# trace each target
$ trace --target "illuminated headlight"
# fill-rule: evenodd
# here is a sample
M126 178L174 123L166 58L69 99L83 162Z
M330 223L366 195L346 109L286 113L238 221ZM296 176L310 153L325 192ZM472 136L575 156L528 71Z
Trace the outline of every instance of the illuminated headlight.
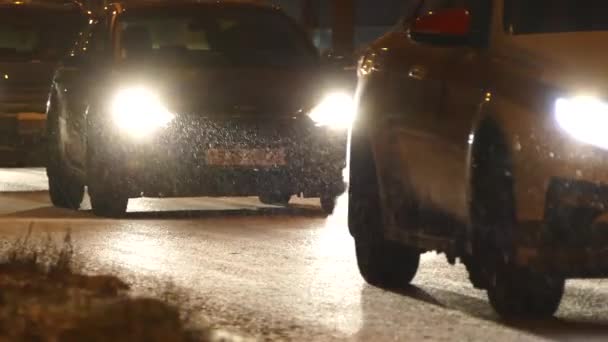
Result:
M561 98L556 101L555 106L555 118L561 128L579 141L596 146L601 148L608 149L608 103L594 97L588 96L578 96L571 98Z
M145 88L128 88L117 93L113 99L110 108L112 117L115 124L121 129L130 135L137 137L143 137L151 134L157 130L166 127L174 119L174 115L166 107L155 93Z
M355 108L353 98L352 96L346 93L334 93L325 97L320 104L315 107L308 115L314 121L317 126L324 126L335 129L346 129L350 128L355 116Z

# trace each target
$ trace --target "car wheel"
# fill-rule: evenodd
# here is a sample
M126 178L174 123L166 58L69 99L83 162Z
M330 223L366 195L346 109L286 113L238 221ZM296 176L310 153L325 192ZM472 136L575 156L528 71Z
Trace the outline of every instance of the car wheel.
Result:
M336 206L337 200L337 196L329 195L324 195L320 197L321 208L325 214L329 215L333 214L334 211Z
M487 291L490 303L497 313L505 318L542 318L552 316L556 311L563 295L565 280L562 278L536 272L530 269L516 265L514 261L514 230L517 226L516 217L512 163L505 139L497 125L489 121L483 123L476 137L477 141L473 151L472 189L473 193L472 208L474 232L473 239L473 255L464 258L474 285Z
M419 265L420 254L418 250L385 239L383 235L383 224L375 165L371 149L368 143L362 139L353 135L351 146L351 153L349 199L349 228L355 240L356 257L360 273L369 284L383 288L398 289L407 287L415 276Z
M97 216L118 218L122 216L126 213L129 197L123 193L120 183L122 176L111 171L111 166L106 164L100 160L94 151L89 148L87 159L87 181L88 191L91 201L92 212Z
M84 185L73 176L70 175L60 161L55 161L47 165L47 173L49 188L49 193L52 203L55 207L76 210L80 208L84 195Z
M116 218L122 217L126 212L128 204L128 198L115 193L105 192L89 191L91 200L92 211L96 216Z
M288 205L289 202L291 198L291 194L279 192L273 192L275 193L271 193L261 194L259 197L260 202L264 204L271 205L277 205L284 206Z
M355 244L358 267L363 278L370 284L381 288L392 289L402 289L407 287L416 275L419 265L420 253L413 249L405 247L399 244L383 240L379 241L365 241L355 238L356 242Z
M49 193L52 204L56 207L77 210L80 208L84 195L84 184L69 172L63 160L60 149L58 118L54 105L54 101L51 101L51 105L48 115L49 119L47 124L48 152L48 157L46 169L49 187Z
M528 270L505 267L500 269L489 283L487 291L490 303L496 312L505 319L522 318L547 318L553 316L558 309L564 292L565 281L563 278L550 276L536 273Z

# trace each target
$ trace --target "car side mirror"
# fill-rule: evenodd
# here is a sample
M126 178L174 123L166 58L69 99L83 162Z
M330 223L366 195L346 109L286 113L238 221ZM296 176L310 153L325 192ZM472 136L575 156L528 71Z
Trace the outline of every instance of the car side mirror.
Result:
M471 16L468 10L460 8L453 8L429 13L416 19L409 28L409 35L411 39L418 42L442 45L464 45L470 42L471 24Z

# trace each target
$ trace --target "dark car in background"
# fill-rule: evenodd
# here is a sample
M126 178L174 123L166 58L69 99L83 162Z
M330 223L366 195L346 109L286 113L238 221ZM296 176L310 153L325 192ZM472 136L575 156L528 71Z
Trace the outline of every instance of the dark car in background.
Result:
M337 196L345 190L342 172L346 156L346 132L352 113L351 97L345 93L333 92L323 85L319 55L304 32L278 8L243 2L168 2L114 5L96 22L89 26L56 73L48 106L49 164L47 169L52 203L58 207L79 208L87 185L94 213L103 216L119 216L126 211L129 198L142 197L223 196L258 196L263 203L286 205L292 196L320 197L323 209L332 212Z
M44 132L46 105L53 73L58 61L62 58L75 40L78 33L89 21L88 15L77 2L66 1L0 1L0 157L7 158L1 162L16 163L24 162L21 158L40 148Z

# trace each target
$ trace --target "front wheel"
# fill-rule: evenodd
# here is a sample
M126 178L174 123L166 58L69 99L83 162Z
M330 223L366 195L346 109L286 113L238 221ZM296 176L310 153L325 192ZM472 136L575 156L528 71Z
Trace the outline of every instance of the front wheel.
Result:
M329 215L333 214L334 211L336 206L337 200L337 196L331 195L324 195L320 197L321 208L325 214Z
M128 204L128 198L126 195L122 194L118 187L110 180L104 177L90 179L88 186L88 190L91 202L92 211L96 216L117 218L123 216L126 212Z
M381 288L394 289L402 289L408 286L416 275L419 265L420 253L412 248L406 247L396 243L384 240L376 241L365 241L355 238L356 242L355 244L358 267L363 278L370 284Z
M49 163L47 167L47 173L49 188L49 193L52 203L55 207L76 210L80 208L84 195L84 185L75 177L69 174L60 160L56 160Z
M286 206L288 205L291 198L291 194L286 193L282 192L268 192L270 193L261 194L259 197L260 202L267 205L273 205Z
M88 191L91 201L92 212L97 216L118 218L123 216L126 212L129 198L126 194L122 185L123 178L119 172L113 171L112 166L108 163L103 161L94 149L89 148L87 159L87 181Z
M128 204L128 198L121 196L117 196L110 194L104 194L102 195L99 194L95 195L91 195L91 204L93 213L97 216L104 217L118 218L124 216L126 212Z
M515 231L518 227L514 192L513 165L507 139L494 121L484 121L481 125L475 139L476 143L473 150L472 190L473 198L471 202L474 227L474 234L472 238L473 255L468 261L468 267L471 271L471 278L476 286L486 289L490 303L496 312L504 318L546 318L551 316L557 311L563 295L565 282L564 278L541 273L515 264L514 259L516 244Z
M508 268L503 268L498 270L489 284L487 291L490 303L496 312L505 319L522 318L536 318L541 319L553 316L558 309L564 292L565 280L562 278L540 274L527 270Z
M349 197L349 229L355 240L356 255L360 274L370 284L381 288L400 289L407 287L415 276L419 266L420 254L418 250L387 240L383 233L384 227L374 158L369 144L364 137L360 137L353 135L351 153Z

